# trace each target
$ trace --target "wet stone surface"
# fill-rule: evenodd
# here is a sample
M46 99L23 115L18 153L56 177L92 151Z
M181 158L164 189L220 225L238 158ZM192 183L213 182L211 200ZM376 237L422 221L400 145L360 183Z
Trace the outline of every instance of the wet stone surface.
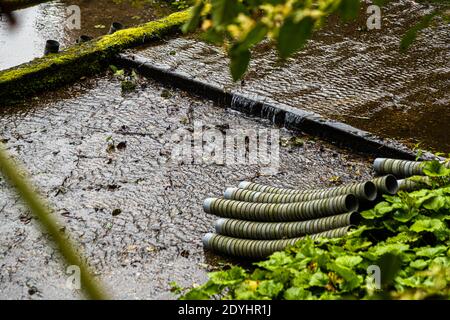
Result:
M400 40L408 28L432 10L432 6L407 0L393 2L382 9L382 22L380 30L367 30L366 23L367 15L364 9L358 21L345 24L332 18L324 29L320 30L301 52L283 62L279 61L277 54L268 43L255 48L249 70L242 83L233 84L228 69L228 61L222 49L204 43L194 38L177 38L164 43L136 51L156 64L169 65L176 71L185 73L200 80L216 83L226 88L244 92L271 101L283 103L320 114L331 119L338 120L386 138L394 138L411 145L417 142L423 142L422 147L450 153L450 131L444 129L450 124L450 97L448 89L450 85L450 49L449 45L450 25L438 20L433 27L423 30L413 45L406 54L399 51Z
M64 226L60 231L70 233L81 246L97 275L103 280L112 296L120 298L171 298L169 282L176 281L184 287L206 280L206 273L223 259L203 251L201 240L203 234L211 231L215 217L204 213L202 209L202 201L208 196L220 196L227 186L236 186L242 179L296 188L325 186L365 179L371 175L370 160L308 137L281 130L280 164L278 173L270 175L259 165L232 165L175 163L167 164L173 150L172 135L177 128L192 131L194 121L200 121L208 128L262 129L273 128L264 122L244 117L236 112L230 112L182 92L163 88L159 84L142 80L137 91L122 95L119 81L111 76L103 76L95 79L85 80L71 87L24 102L22 106L0 108L0 137L9 151L21 161L30 173L33 181L51 204L56 215ZM0 298L78 298L79 292L65 288L67 276L57 253L38 228L37 222L9 189L4 180L0 179Z

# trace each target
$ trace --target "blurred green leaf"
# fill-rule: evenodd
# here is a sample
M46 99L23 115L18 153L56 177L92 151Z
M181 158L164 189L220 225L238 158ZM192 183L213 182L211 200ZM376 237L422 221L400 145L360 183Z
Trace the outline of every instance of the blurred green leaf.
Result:
M233 80L234 81L241 79L243 75L244 75L248 68L251 56L251 54L249 50L248 49L244 50L242 50L236 47L232 47L229 54L230 60L231 60L230 65L230 69Z
M228 24L232 22L238 15L242 8L242 4L236 0L211 0L212 10L212 18L215 25L218 26Z
M356 18L359 12L360 6L360 1L358 0L342 0L340 3L338 11L342 18L346 21Z
M428 27L430 24L432 20L436 15L439 12L435 11L434 12L423 17L422 18L419 22L408 30L405 34L401 40L400 46L400 50L404 52L408 49L417 37L418 32Z
M402 261L399 255L391 253L387 253L382 255L376 264L379 266L381 274L381 285L386 286L391 284L401 268Z
M266 35L268 31L268 29L266 25L260 22L258 22L250 31L243 40L238 45L244 49L249 49L256 44L263 40Z
M205 32L201 34L201 38L205 41L211 43L215 45L219 45L223 42L224 38L224 32L216 30L217 29L211 28Z
M277 49L283 59L288 57L303 47L312 33L314 26L315 21L309 16L303 18L299 21L295 21L294 16L290 16L285 19L283 24L280 29L277 40Z
M182 32L185 33L193 31L199 26L201 17L201 14L205 4L202 0L198 0L196 4L191 8L190 13L190 18L182 27Z

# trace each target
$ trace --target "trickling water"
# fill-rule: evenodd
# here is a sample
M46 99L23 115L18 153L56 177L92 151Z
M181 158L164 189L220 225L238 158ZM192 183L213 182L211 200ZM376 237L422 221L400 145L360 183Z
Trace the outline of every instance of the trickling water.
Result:
M267 104L263 104L262 108L262 112L261 112L264 117L271 120L271 122L275 123L279 123L278 122L278 118L277 118L281 112L280 110L272 106ZM284 119L279 119L280 120L282 121Z
M250 99L241 95L233 94L231 102L231 109L235 110L240 111L248 110L250 114L252 114L252 110L256 107L257 103L254 99Z
M334 19L310 41L304 50L283 62L279 61L276 53L268 43L255 47L249 71L242 82L233 83L228 71L228 60L221 49L204 43L194 38L179 38L143 49L137 53L157 63L167 65L176 71L187 73L195 78L249 95L262 97L269 102L279 102L319 114L328 118L335 119L384 137L392 137L407 143L423 142L422 146L450 152L450 94L450 26L441 21L432 29L425 29L407 53L400 53L398 48L402 34L425 14L430 12L431 6L405 0L394 2L382 10L382 30L364 31L367 17L363 14L359 20L353 23L344 24Z

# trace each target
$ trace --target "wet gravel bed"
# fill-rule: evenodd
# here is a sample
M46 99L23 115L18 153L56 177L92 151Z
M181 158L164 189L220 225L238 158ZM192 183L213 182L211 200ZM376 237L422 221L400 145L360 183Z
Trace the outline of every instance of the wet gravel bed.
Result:
M450 48L449 44L450 24L437 20L432 27L422 31L406 54L399 51L400 40L407 30L433 9L433 5L407 0L392 2L381 10L381 29L367 30L366 23L368 16L362 9L360 19L351 23L343 23L333 17L313 38L302 51L285 61L281 61L268 42L259 46L253 51L249 70L242 82L233 83L229 73L228 60L222 48L207 44L194 37L177 38L146 48L133 51L159 65L169 65L174 71L230 89L264 98L269 102L279 102L319 114L328 118L343 122L386 138L395 138L411 146L417 142L422 142L422 147L450 153L450 132L444 129L450 122L450 97L448 88L450 83Z
M205 127L225 131L229 129L277 129L260 120L247 118L236 112L226 110L181 91L167 89L156 83L142 79L136 92L121 94L120 80L108 75L85 80L72 86L26 101L20 106L0 108L0 137L11 154L21 160L41 192L48 199L64 226L60 231L70 233L81 246L97 275L103 280L112 296L119 298L171 299L170 282L174 280L185 287L206 280L206 273L227 260L204 252L201 242L203 234L211 231L215 217L202 212L202 202L207 197L220 195L227 186L236 186L241 179L289 187L309 187L328 186L366 179L371 175L370 159L356 155L305 135L280 130L281 141L279 156L280 162L278 172L269 171L261 165L198 164L188 162L168 163L174 147L172 136L176 129L184 129L191 133L195 122L200 121ZM81 292L66 288L67 275L57 253L37 227L36 221L7 186L4 180L0 178L0 299L78 298Z

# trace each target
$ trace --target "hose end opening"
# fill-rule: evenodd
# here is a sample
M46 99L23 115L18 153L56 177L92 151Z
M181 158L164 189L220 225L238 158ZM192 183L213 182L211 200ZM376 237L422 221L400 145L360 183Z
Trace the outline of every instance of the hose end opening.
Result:
M386 191L388 191L390 195L394 195L398 192L399 188L399 185L396 178L392 175L390 174L386 176L385 181L385 187Z
M234 187L230 187L226 189L224 193L224 198L227 199L233 199L233 195L236 190L237 190L239 189Z
M350 225L360 225L358 224L362 221L362 217L359 212L353 211L355 212L351 212L350 215L349 221Z
M216 198L207 198L206 200L205 198L203 205L203 209L206 213L210 213L210 209L212 204L215 199Z
M373 182L369 181L365 183L364 184L364 194L367 200L372 201L373 201L376 199L377 195L377 188L375 184Z
M221 219L216 220L214 226L216 233L221 234L222 232L222 227L226 221L227 220L223 218L219 218Z
M202 241L204 248L209 249L210 247L210 242L214 235L213 233L208 233L203 236Z
M250 183L251 185L251 182L245 181L241 181L238 186L238 188L246 189L246 188Z
M382 165L386 159L387 158L376 158L374 161L373 166L374 170L378 173L382 171Z
M357 211L359 207L359 203L358 200L355 195L350 194L345 196L345 205L346 209L350 212L353 211Z

